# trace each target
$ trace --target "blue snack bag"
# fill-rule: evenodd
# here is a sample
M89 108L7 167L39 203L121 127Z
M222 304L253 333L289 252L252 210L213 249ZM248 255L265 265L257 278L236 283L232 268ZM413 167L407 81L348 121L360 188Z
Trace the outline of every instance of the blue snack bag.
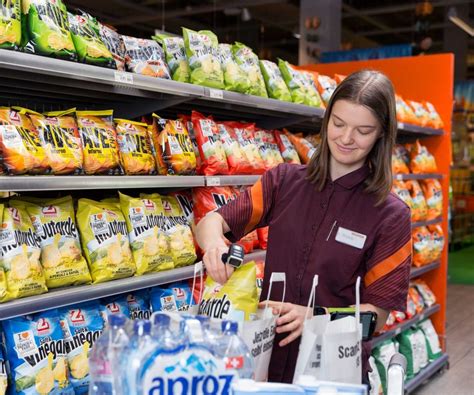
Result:
M130 310L128 305L127 298L123 295L117 295L106 298L100 300L100 313L103 319L105 326L107 326L108 316L112 314L117 314L119 313L124 315L128 318L130 318Z
M127 302L130 313L130 317L132 320L141 319L150 319L151 313L150 298L150 294L148 289L144 289L128 294L126 297Z
M3 323L6 344L7 358L10 364L11 374L11 385L15 388L10 388L11 393L30 395L35 394L75 394L69 379L66 349L66 344L64 340L59 318L59 312L54 309L48 311L29 316L13 318Z
M5 395L6 392L8 387L8 377L7 373L6 362L4 356L2 347L0 347L0 395Z
M99 313L100 309L100 305L96 300L67 307L60 310L60 319L66 345L68 365L69 366L71 382L74 388L75 394L87 394L89 385L89 362L88 357L91 349L97 339L101 334L104 326L102 318Z
M195 305L192 295L191 289L187 281L178 282L169 284L165 287L154 287L151 291L151 304L154 312L161 311L187 311L191 305Z

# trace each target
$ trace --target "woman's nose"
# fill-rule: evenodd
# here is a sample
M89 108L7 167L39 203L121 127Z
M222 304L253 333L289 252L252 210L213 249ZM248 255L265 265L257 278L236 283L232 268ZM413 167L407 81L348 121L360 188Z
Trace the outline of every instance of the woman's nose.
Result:
M341 137L341 142L346 145L348 145L352 143L353 142L353 138L352 136L353 132L351 129L347 128Z

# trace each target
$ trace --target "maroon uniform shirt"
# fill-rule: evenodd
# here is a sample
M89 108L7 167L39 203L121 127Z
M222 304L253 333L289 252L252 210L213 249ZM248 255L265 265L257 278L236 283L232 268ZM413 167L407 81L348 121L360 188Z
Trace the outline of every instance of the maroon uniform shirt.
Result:
M321 192L306 179L308 167L285 164L266 172L257 183L218 211L229 225L231 234L226 235L234 242L255 228L269 226L269 235L262 297L267 295L268 281L272 272L285 272L287 280L286 302L307 306L314 274L320 275L316 295L316 305L328 307L346 307L355 303L355 283L359 275L362 279L361 301L388 310L405 311L411 261L411 232L410 211L407 205L391 193L384 203L376 207L376 196L364 192L364 182L371 170L365 166L334 181L328 181ZM269 381L292 382L299 346L299 339L282 348L277 343L289 334L276 335L269 372ZM359 248L336 240L336 235L345 229L356 232L363 246ZM272 300L281 300L281 291L276 286L271 295ZM368 348L366 344L363 355L364 371L367 371Z

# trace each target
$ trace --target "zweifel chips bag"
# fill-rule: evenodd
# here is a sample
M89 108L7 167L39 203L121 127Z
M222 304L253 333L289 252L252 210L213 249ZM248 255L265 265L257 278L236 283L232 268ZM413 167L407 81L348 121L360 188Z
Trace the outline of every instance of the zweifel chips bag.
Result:
M392 163L392 172L395 174L409 174L410 172L409 167L408 169L408 164L405 160L405 156L406 148L401 145L396 145L393 147L391 163Z
M433 225L428 225L428 229L431 233L432 237L433 248L432 249L432 260L434 261L440 259L444 246L445 242L444 233L441 225L439 224L435 224Z
M102 41L105 45L111 54L115 62L116 69L119 71L125 71L125 46L123 40L121 36L117 31L113 29L108 26L99 23L99 33Z
M418 227L412 230L413 250L413 264L418 267L422 266L431 262L431 258L432 240L431 234L426 227L422 226L423 227Z
M273 62L266 60L260 60L260 67L265 83L268 95L271 98L284 101L292 102L292 97L277 65Z
M260 68L258 56L252 51L252 49L241 43L236 42L232 47L234 58L237 63L246 73L250 82L250 88L248 91L249 94L267 98L268 96L263 76Z
M279 164L284 163L274 136L272 132L257 128L254 134L256 143L259 147L259 151L263 161L264 161L266 171L275 167Z
M417 328L411 328L398 335L396 339L399 343L399 352L405 356L407 360L407 366L406 371L407 379L414 377L423 368L428 364L428 354L425 337L422 331Z
M11 0L7 1L2 1L0 5L0 48L5 49L16 49L20 46L21 40L21 4L20 0Z
M135 320L141 320L146 319L146 320L150 319L152 313L151 309L150 300L150 294L149 289L143 289L126 295L126 298L130 312L130 319Z
M337 87L337 83L333 79L329 77L324 75L318 74L316 80L316 85L319 93L325 105L327 106L329 102L332 95Z
M226 186L221 187L201 187L193 188L192 192L193 196L193 208L195 221L196 225L208 212L215 211L237 197L236 191L230 187Z
M319 92L318 93L316 78L318 74L314 72L302 71L303 77L303 82L305 86L306 90L306 104L313 107L317 107L324 108L325 106L323 102Z
M431 179L427 180L421 180L421 187L423 191L428 209L427 220L432 220L438 218L442 216L443 202L442 189L441 185L439 181L435 179Z
M429 102L423 101L423 105L427 111L429 116L429 120L428 121L427 126L430 127L437 129L441 129L445 126L440 116L433 105Z
M430 121L430 116L427 110L423 105L422 103L415 101L411 100L407 100L407 102L411 107L413 110L414 114L416 118L416 122L419 126L424 127L426 127Z
M421 221L426 219L428 214L428 209L424 195L419 183L417 180L410 180L404 183L410 192L411 196L411 215L413 221Z
M188 311L189 307L194 304L194 300L192 296L192 291L189 285L185 280L181 282L172 283L165 286L159 286L151 288L150 299L153 312L169 312Z
M298 154L295 148L285 133L281 131L275 131L274 134L275 139L283 159L284 159L285 163L297 164L301 164Z
M25 51L33 53L70 60L76 60L77 56L69 27L66 7L62 0L23 0L22 3L22 45Z
M427 320L422 321L418 326L421 330L425 336L426 344L428 355L429 363L437 359L442 356L442 351L438 335L430 319L425 319Z
M127 299L125 295L121 294L119 295L114 295L100 300L99 310L105 327L106 329L108 325L108 316L115 314L121 314L130 319L130 311Z
M396 94L395 93L396 105L396 111L397 119L399 122L411 124L417 124L418 122L417 118L413 110L405 101L400 95Z
M410 192L407 187L405 183L402 181L394 180L392 186L392 192L395 194L402 200L407 204L410 209L411 213L412 221L414 215L413 204Z
M229 44L219 44L218 49L219 57L222 69L224 73L224 77L225 89L231 91L242 93L246 93L251 89L251 84L246 72L244 70L235 60L232 51L232 46Z
M278 66L282 76L290 92L293 102L299 104L304 104L315 107L321 107L321 99L317 90L312 81L312 76L308 77L304 72L297 69L286 61L279 59L278 62Z
M244 151L235 137L235 132L230 124L225 122L223 123L216 123L219 131L220 139L226 155L229 172L229 174L253 174L253 165L248 159Z
M89 265L91 275L94 283L98 283L132 276L136 270L130 247L126 222L119 205L112 203L98 202L88 199L78 199L77 219L84 253Z
M224 76L219 59L218 48L218 40L216 35L210 31L205 30L197 32L183 27L183 35L186 54L189 64L191 73L190 78L191 83L217 89L224 89Z
M306 139L304 138L289 132L285 130L284 132L294 146L299 155L300 159L303 164L307 164L315 153L317 148Z
M163 34L159 34L159 35L151 37L162 45L165 55L166 61L170 70L171 78L176 81L183 82L190 82L190 68L186 56L184 42L183 38L170 36Z
M137 269L137 275L171 269L174 267L170 247L170 243L168 235L163 230L165 224L165 220L163 206L160 198L133 198L120 193L120 205L127 224L128 236L133 256Z
M411 171L415 174L432 173L437 171L437 167L435 158L428 150L426 147L420 144L418 139L414 144L410 146L410 167Z
M125 47L125 58L127 70L134 73L159 78L170 79L169 69L165 62L163 50L156 41L152 40L136 38L128 36L122 36Z
M3 347L0 347L0 395L5 395L7 391L8 387L8 379L7 366L7 362L5 359L3 351Z
M122 170L120 164L119 148L115 126L113 120L113 110L107 110L105 111L76 111L76 115L83 148L83 168L85 173L89 175L98 174L121 174Z

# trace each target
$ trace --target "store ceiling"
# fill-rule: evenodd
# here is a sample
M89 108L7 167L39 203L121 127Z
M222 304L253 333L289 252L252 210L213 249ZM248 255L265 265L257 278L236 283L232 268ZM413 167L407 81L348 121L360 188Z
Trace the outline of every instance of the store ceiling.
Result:
M143 37L151 36L156 29L164 28L168 32L180 34L182 25L194 29L212 29L224 42L242 41L256 50L260 56L272 59L283 57L297 64L299 21L299 0L106 0L65 0L70 10L81 9L94 15L100 20L116 27L121 33ZM396 0L343 0L342 42L347 47L363 47L418 42L423 35L424 31L416 33L416 24L421 19L414 14L418 1ZM432 0L433 12L425 19L428 23L426 34L430 36L433 43L427 53L434 53L443 51L443 30L446 25L445 16L449 7L473 2L468 0ZM474 20L474 5L470 5L470 20ZM474 39L470 39L471 51L474 50Z

